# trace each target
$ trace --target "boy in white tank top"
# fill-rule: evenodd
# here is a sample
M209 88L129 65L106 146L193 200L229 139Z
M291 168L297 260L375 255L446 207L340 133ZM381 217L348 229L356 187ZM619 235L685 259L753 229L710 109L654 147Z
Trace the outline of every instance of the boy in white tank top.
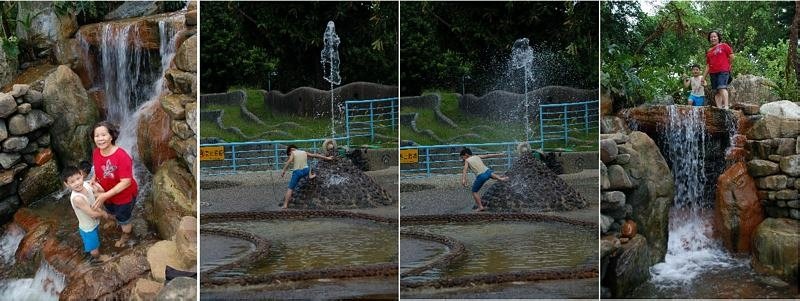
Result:
M109 218L108 213L100 209L93 209L95 198L90 184L84 181L84 176L80 169L73 166L66 166L61 174L61 179L67 187L71 190L70 201L72 207L79 222L79 233L82 239L84 246L84 251L88 253L94 258L103 261L108 260L108 256L100 254L99 249L100 245L99 234L99 217Z
M293 192L296 188L300 179L307 177L312 180L315 176L310 171L310 169L307 163L308 157L327 160L332 160L334 157L320 155L306 152L298 149L296 145L289 145L287 148L287 154L288 158L285 165L282 170L281 177L284 177L290 163L293 163L292 176L288 186L288 188L284 196L284 203L281 209L287 209L290 198L291 199Z
M468 170L470 170L477 176L472 186L472 195L476 203L477 208L474 211L482 211L484 210L479 193L480 188L491 178L502 181L508 180L508 177L499 175L489 168L483 163L482 159L487 158L492 158L506 156L501 153L495 154L477 155L473 155L469 148L465 148L460 152L460 156L464 162L464 167L462 173L462 178L461 180L462 186L467 187L466 182L466 175Z

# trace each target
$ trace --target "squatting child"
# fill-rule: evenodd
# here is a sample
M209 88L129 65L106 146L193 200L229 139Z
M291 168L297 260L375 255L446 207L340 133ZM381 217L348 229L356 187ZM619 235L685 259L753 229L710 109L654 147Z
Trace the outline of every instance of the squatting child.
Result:
M688 104L695 106L704 106L704 87L706 86L706 82L698 64L693 64L691 67L692 75L691 77L684 79L684 87L691 87L691 91L688 99Z
M466 178L467 170L470 170L477 176L472 186L472 195L476 203L477 207L474 211L482 211L485 209L482 204L479 193L480 188L491 178L502 181L508 180L508 177L498 175L492 170L485 166L485 165L481 159L505 156L502 153L481 155L473 155L469 148L464 148L460 153L461 158L464 162L464 169L463 167L461 182L463 187L467 187Z
M70 201L72 207L79 222L79 233L82 239L84 246L84 251L89 253L92 258L104 261L108 260L108 255L101 255L99 251L100 244L99 235L99 218L111 218L104 210L93 208L95 197L90 184L84 180L84 176L80 169L73 166L66 166L61 174L61 179L67 187L71 190Z
M288 156L286 163L282 170L281 177L284 177L290 163L293 163L292 174L288 187L284 197L284 203L281 209L287 209L289 201L300 180L305 177L312 179L316 176L311 172L307 162L308 157L329 160L334 158L330 156L324 156L307 152L300 150L294 145L289 145L286 152Z

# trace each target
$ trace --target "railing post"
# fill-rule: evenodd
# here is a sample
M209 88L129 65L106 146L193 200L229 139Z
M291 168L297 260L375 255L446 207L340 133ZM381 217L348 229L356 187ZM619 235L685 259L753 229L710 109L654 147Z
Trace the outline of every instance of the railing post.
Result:
M278 144L277 143L273 143L274 153L274 170L278 170L280 167L279 159L279 155Z
M371 143L374 142L374 121L373 102L371 101L369 102L369 106L370 124L369 122L370 128L370 141Z
M568 115L567 109L567 105L564 105L563 108L563 118L564 138L564 146L566 147L568 139L568 132L567 113Z
M588 113L588 102L584 104L584 122L585 134L587 134L589 133L589 129L588 122L589 124Z
M347 146L350 146L351 141L350 140L350 136L349 109L349 105L347 101L345 101L345 118L346 132L347 142Z
M510 170L512 161L512 155L511 144L507 144L507 170Z
M397 130L395 128L396 123L395 118L395 99L393 98L392 97L390 106L391 112L390 111L391 125L393 131ZM398 101L399 103L399 100Z
M431 175L431 168L430 164L431 164L430 160L430 156L429 151L430 153L430 148L425 148L426 152L425 154L426 158L426 173L429 178Z
M237 168L236 165L236 157L235 144L231 144L231 148L232 166L232 172L235 173Z
M543 115L543 108L541 104L539 107L539 121L540 125L539 129L540 133L541 150L544 151L544 146L545 142L544 138Z

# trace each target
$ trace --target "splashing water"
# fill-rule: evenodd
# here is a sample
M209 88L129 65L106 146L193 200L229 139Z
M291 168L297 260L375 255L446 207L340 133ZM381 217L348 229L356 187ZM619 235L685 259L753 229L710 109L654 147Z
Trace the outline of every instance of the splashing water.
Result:
M341 78L339 72L339 56L338 47L341 41L335 31L335 25L333 21L328 21L323 37L325 47L322 49L320 63L322 64L323 74L323 78L330 83L331 105L331 137L336 138L335 125L335 110L333 90L334 86L341 84Z
M528 83L532 78L533 54L533 49L530 47L528 38L522 38L515 41L512 47L511 62L511 67L514 69L522 69L524 72L524 91L524 99L525 115L524 119L525 125L525 134L526 142L531 140L531 128L529 107L530 107L528 92Z
M338 175L336 174L332 174L327 180L325 184L326 187L335 186L341 185L349 179L347 176Z
M160 39L159 44L160 65L154 67L151 61L151 54L137 42L130 46L129 35L138 31L139 22L128 24L104 24L102 32L100 49L101 57L102 83L106 96L107 110L107 120L119 126L120 134L116 144L126 150L132 157L134 161L134 173L136 180L140 187L139 195L145 195L150 186L150 180L151 176L141 161L138 150L137 128L141 117L148 114L152 114L154 107L159 105L159 99L167 90L164 80L164 76L176 52L176 34L180 21L179 14L174 14L158 21Z
M712 268L727 267L736 263L711 236L712 229L711 220L713 212L704 208L709 207L708 200L704 199L706 182L705 165L706 152L705 147L707 133L703 119L704 107L688 107L688 111L682 113L675 104L668 107L669 120L664 130L666 141L664 153L669 158L670 168L674 172L675 193L674 204L670 211L668 249L664 262L651 267L652 282L657 285L666 287L684 285L690 282L704 271Z
M43 259L34 277L35 278L15 279L0 281L0 300L59 300L59 295L65 287L66 283L64 275L58 272Z
M9 224L2 237L0 237L0 264L5 264L9 266L14 264L15 260L15 253L20 243L24 236L24 230L14 223Z

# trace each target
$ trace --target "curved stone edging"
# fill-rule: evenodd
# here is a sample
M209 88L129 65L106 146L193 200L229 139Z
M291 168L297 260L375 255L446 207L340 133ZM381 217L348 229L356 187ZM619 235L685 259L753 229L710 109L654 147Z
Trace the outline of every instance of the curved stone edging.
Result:
M256 256L248 256L240 260L212 269L201 274L201 285L208 287L235 284L242 285L269 284L274 282L311 280L323 278L348 278L386 276L396 275L398 271L398 263L383 263L355 266L344 266L340 267L283 272L266 275L237 277L233 278L219 279L210 278L211 274L226 268L238 266L263 258L267 254L269 242L252 234L243 231L214 228L201 229L201 233L210 232L221 235L233 234L236 238L253 237L262 242L255 253ZM344 218L361 219L390 225L397 224L397 220L390 218L361 213L331 210L293 210L289 211L237 212L213 213L200 214L201 224L205 224L238 220L263 220L286 219L324 218ZM265 242L268 247L263 247Z
M215 228L207 228L205 229L201 229L201 234L207 234L218 235L243 239L252 243L255 245L255 250L240 259L230 263L219 266L204 272L200 273L200 279L203 281L210 279L213 274L221 270L234 268L244 265L248 265L267 256L271 245L269 241L251 233L243 231L229 229Z
M488 221L528 221L541 222L545 221L565 223L596 231L599 228L597 223L568 218L560 216L535 213L460 213L456 214L422 215L402 216L400 220L403 225L437 224L438 223L465 222Z
M466 255L466 249L463 243L452 238L446 236L423 232L419 232L410 230L401 230L400 235L412 238L437 242L447 246L450 250L446 253L435 260L427 264L410 270L400 274L401 277L418 275L427 270L437 267L444 267L461 258Z
M483 275L465 276L461 277L420 282L405 282L401 280L400 288L409 289L424 287L433 287L437 288L465 286L479 284L495 284L508 282L523 281L559 280L570 279L576 279L597 278L599 273L597 266L587 265L573 268L563 268L541 269L526 271L500 273Z

